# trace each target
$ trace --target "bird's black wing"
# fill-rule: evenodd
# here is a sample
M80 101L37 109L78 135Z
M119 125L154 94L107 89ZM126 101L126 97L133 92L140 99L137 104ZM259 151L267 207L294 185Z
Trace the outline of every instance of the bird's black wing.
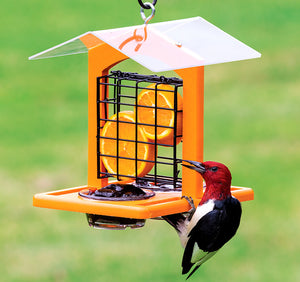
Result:
M192 258L195 254L194 253L195 244L197 244L197 247L204 252L210 253L218 250L227 242L233 237L237 230L240 222L241 212L241 206L239 201L232 197L230 197L222 201L215 201L214 209L202 217L190 232L189 237L184 253L182 263L183 273L187 273L195 262L192 262Z
M228 241L234 236L238 228L240 223L241 211L241 206L239 201L232 197L230 197L222 201L215 201L215 206L213 210L202 217L199 221L191 231L189 236L194 238L198 245L200 249L211 252L219 249Z
M219 219L222 215L222 211L214 209L202 217L191 231L188 236L189 236L184 252L182 262L182 274L187 274L196 262L196 266L188 277L189 278L202 263L206 261L205 257L211 252L217 251L211 248L211 242L215 242L218 234L220 233L218 224L220 221Z

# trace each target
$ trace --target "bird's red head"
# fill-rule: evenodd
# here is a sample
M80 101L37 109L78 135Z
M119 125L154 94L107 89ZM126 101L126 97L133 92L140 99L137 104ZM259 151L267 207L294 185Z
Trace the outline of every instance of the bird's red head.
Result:
M231 185L231 174L228 168L224 164L217 162L211 161L207 161L202 163L193 161L185 161L192 165L181 164L184 166L194 170L200 173L205 181L206 187L204 194L202 198L201 203L203 203L210 199L222 200L226 198L231 195L230 189Z

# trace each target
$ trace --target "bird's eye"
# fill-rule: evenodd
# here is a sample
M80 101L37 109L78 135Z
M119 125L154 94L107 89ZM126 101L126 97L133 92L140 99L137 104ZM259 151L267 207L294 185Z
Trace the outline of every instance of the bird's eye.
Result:
M210 169L210 170L214 172L216 172L218 169L219 168L215 166Z

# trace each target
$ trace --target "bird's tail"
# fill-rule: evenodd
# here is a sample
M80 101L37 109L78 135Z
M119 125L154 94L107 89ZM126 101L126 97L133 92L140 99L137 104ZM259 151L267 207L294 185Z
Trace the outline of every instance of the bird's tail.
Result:
M193 253L194 246L195 242L190 238L187 242L187 244L186 244L182 260L182 274L187 274L190 270L194 264L194 263L191 262Z
M201 265L196 265L198 266L195 266L193 270L191 272L187 277L186 280L190 278L191 276Z
M179 214L173 214L161 217L165 220L179 233L181 233L180 226L185 223L186 217L181 213L177 213Z
M202 259L195 263L187 262L185 262L185 266L183 263L182 268L183 266L182 274L184 274L188 273L194 264L196 265L195 266L186 279L186 280L191 277L191 276L200 266L214 255L218 251L213 251L215 252L208 252Z

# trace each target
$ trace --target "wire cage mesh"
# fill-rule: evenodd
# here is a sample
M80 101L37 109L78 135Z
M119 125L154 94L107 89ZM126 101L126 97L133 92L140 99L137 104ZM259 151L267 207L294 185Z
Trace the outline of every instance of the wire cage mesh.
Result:
M163 190L181 190L181 169L179 164L182 160L181 149L181 143L182 133L178 128L178 114L183 112L178 106L178 96L184 83L180 78L151 75L143 75L136 73L117 71L111 71L108 75L97 77L97 178L107 178L114 177L118 179L131 179L141 186ZM146 144L154 147L154 158L150 160L141 159L139 156L140 144ZM138 98L142 91L151 91L154 95L154 102L150 105L144 105L139 103ZM159 94L172 92L173 101L172 102L173 106L162 106L159 102ZM138 137L138 129L146 127L154 133L152 140L140 140ZM161 142L158 132L165 129L170 129L172 133L172 141L166 144ZM108 171L101 166L101 158L105 158L115 162L117 167L114 172ZM115 123L116 132L114 136L104 136L103 129L107 122ZM152 170L145 175L141 176L138 173L138 167L143 162L151 163ZM133 138L129 138L125 135L121 133L119 129L123 124L129 125L134 132ZM173 119L173 123L168 125L161 124L158 117L171 112ZM128 156L120 155L120 146L124 146L125 143L130 144L134 154ZM105 141L110 143L115 149L113 154L108 154L102 151L100 144ZM150 123L140 119L140 115L145 112L145 109L153 115L155 119ZM130 110L134 117L134 121L122 120L120 117L122 113ZM126 164L133 167L134 173L126 174L119 166ZM104 95L100 95L100 91L104 91ZM170 88L162 87L169 84Z

